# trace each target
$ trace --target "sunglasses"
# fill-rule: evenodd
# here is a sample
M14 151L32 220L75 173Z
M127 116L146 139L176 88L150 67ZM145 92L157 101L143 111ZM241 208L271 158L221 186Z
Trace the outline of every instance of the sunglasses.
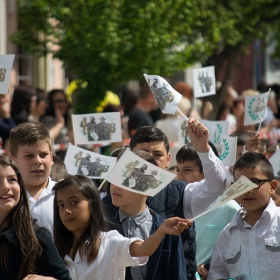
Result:
M257 189L261 187L265 182L269 182L273 180L274 179L248 179L253 183L257 185L258 186L254 189ZM231 183L231 185L235 183L235 181Z

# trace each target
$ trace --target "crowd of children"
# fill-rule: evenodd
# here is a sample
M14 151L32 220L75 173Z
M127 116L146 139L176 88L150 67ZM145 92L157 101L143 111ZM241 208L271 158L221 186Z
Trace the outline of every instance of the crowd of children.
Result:
M212 280L233 278L250 280L277 279L279 269L280 231L278 222L280 217L279 203L280 199L278 184L280 179L274 176L274 171L258 135L235 131L231 136L238 136L237 160L234 166L225 168L218 156L216 148L209 140L209 131L200 121L188 119L188 132L191 143L182 147L176 155L177 167L177 177L153 197L130 191L112 183L107 195L101 200L97 187L92 180L82 175L69 176L62 162L56 159L55 168L48 129L42 123L23 123L10 130L10 156L0 154L0 279L10 280L15 279L33 280L44 279L74 279L79 280L102 279L173 279L208 279ZM148 162L163 169L168 169L170 160L169 141L162 131L154 127L142 127L135 132L130 141L130 148L133 153ZM227 181L235 181L243 175L256 184L256 188L192 222L192 219L205 211L227 187ZM123 149L119 149L115 156L121 157Z

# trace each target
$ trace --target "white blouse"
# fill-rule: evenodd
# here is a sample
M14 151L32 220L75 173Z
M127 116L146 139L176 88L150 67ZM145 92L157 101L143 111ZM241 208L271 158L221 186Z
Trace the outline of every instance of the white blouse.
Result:
M131 243L142 239L136 238L132 238L130 239L123 236L113 229L112 231L106 232L101 232L101 238L102 238L99 250L98 255L94 262L89 264L87 262L86 257L81 258L78 251L74 261L67 255L65 257L66 264L71 276L72 280L91 280L96 279L117 280L121 280L125 279L125 268L129 266L135 266L142 265L146 264L149 258L147 257L131 257L129 249Z

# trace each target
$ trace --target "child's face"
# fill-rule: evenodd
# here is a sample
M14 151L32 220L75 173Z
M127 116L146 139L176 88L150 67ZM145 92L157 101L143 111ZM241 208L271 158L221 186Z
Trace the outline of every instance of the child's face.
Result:
M142 143L138 143L132 151L143 150L149 153L153 156L154 156L155 160L160 168L164 169L168 168L170 160L170 153L167 153L167 151L164 145L164 142L146 142Z
M53 159L52 154L50 150L49 143L43 142L39 144L35 144L19 146L16 157L13 157L18 165L24 181L25 185L27 189L41 187L46 187L48 183L48 177L50 176L51 170L53 163Z
M7 215L13 210L18 203L20 198L20 187L18 183L18 179L16 174L14 170L11 166L0 165L0 223L4 220Z
M146 198L147 196L129 191L112 184L111 183L110 191L112 199L112 202L114 206L121 208L122 211L131 216L140 213L146 209Z
M90 219L91 215L89 203L83 195L72 186L70 186L57 191L56 196L56 201L58 206L60 218L63 224L67 229L73 233L76 238L79 238L83 233L90 223Z
M241 204L246 211L247 209L247 213L251 212L252 213L257 213L261 214L266 207L269 203L271 195L274 193L277 186L277 180L273 180L269 182L264 182L260 183L260 187L242 195L236 199L237 203ZM256 179L260 180L264 179L268 179L262 172L258 165L255 169L249 168L244 168L241 170L235 170L234 179L235 181L242 175L246 176L249 179Z
M200 169L198 165L193 161L185 161L182 163L178 163L177 161L177 174L178 174L176 178L178 180L182 180L188 183L198 182L205 178L203 173L200 173Z

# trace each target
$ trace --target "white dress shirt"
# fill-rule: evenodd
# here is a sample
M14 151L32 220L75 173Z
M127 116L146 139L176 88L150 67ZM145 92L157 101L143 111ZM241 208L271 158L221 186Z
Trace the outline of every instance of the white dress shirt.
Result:
M198 182L190 183L186 186L184 193L184 212L185 218L191 219L197 216L202 213L216 200L218 196L222 194L225 189L226 185L226 177L225 168L223 164L219 158L217 158L211 148L210 151L206 153L198 153L203 167L203 172L206 178Z
M241 209L233 219L231 223L221 232L213 249L210 270L207 280L227 279L230 277L240 280L250 280L279 279L280 265L280 208L276 207L274 202L271 199L269 204L263 212L260 218L253 227L251 226L242 219L244 213Z
M67 254L65 257L66 265L69 270L72 280L91 280L95 279L106 280L125 280L125 267L129 266L133 266L142 265L146 264L149 258L147 257L131 257L129 250L130 244L136 241L142 239L137 238L133 238L129 239L121 235L117 231L113 230L108 232L101 232L101 242L97 257L92 263L88 264L85 256L81 258L78 251L75 257L74 262Z
M37 201L27 192L29 204L29 206L31 213L32 217L37 220L37 224L41 227L45 227L49 230L52 235L53 233L53 212L54 194L52 193L52 189L55 184L56 183L50 179L52 178L49 177L47 186L42 192L39 197Z

